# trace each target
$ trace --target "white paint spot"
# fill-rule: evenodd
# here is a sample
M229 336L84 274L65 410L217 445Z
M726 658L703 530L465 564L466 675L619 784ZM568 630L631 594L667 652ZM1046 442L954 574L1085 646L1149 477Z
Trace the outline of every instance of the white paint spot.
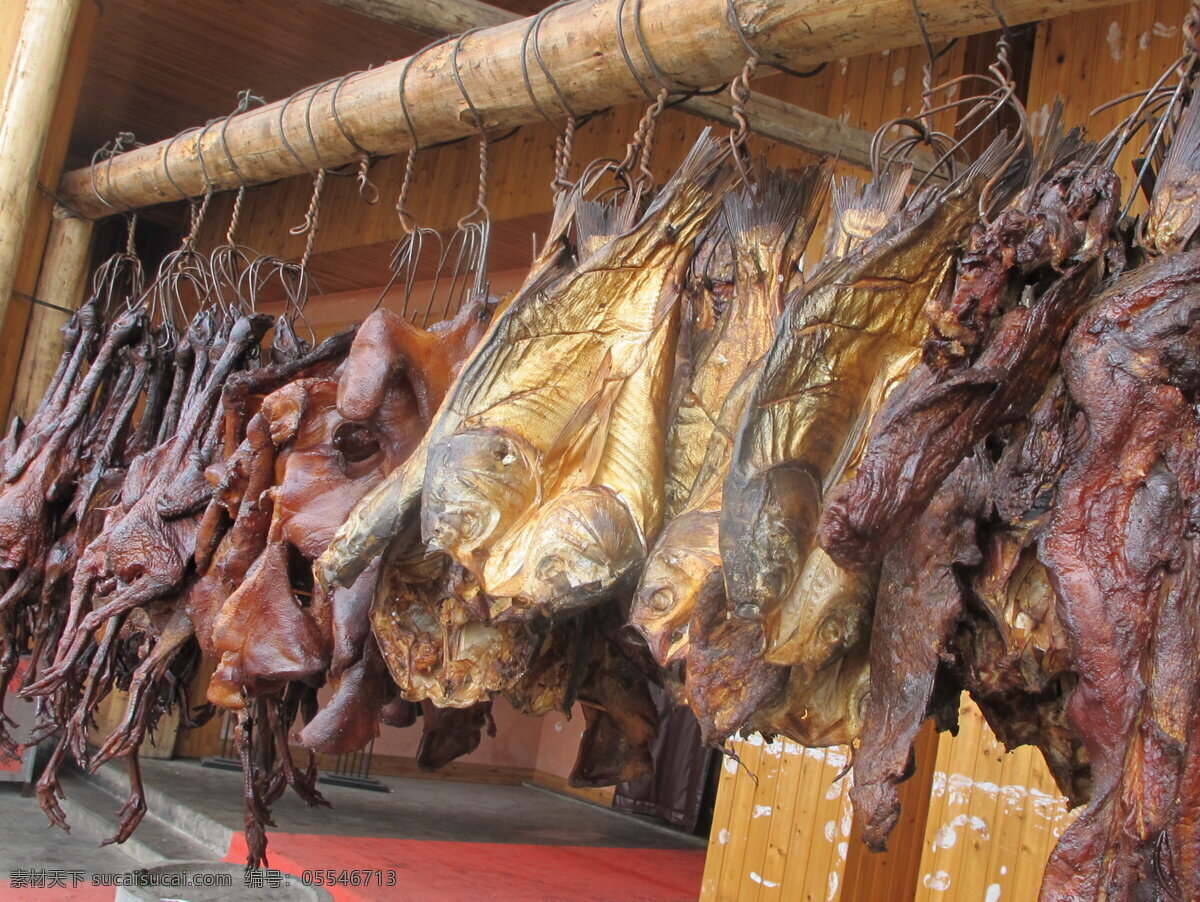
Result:
M1027 809L1043 820L1054 823L1059 821L1067 815L1067 807L1063 799L1040 790L1016 784L1006 784L1002 786L990 781L975 781L967 775L935 772L931 795L935 798L947 796L951 805L965 807L974 793L981 793L1002 802L1008 814L1013 809Z
M824 835L827 841L832 843L835 839L837 826L835 821L831 820L824 825Z
M906 68L902 66L894 70L891 80L893 86L900 86L904 81L906 77Z
M839 883L839 876L837 872L830 872L828 882L827 902L831 902L837 895Z
M838 59L839 67L839 73L844 76L848 70L848 58L843 58Z
M959 90L959 84L951 84L946 90L946 101L952 101L957 97Z
M1114 61L1120 61L1122 58L1122 32L1118 22L1112 21L1107 31L1106 39L1110 49L1110 55Z
M765 743L761 734L756 732L749 735L745 740L750 746L760 747Z
M1169 38L1174 37L1178 30L1177 26L1172 25L1168 26L1160 22L1156 22L1152 29L1153 36L1161 38Z
M886 50L881 51L881 55L884 59L890 56L891 49L884 49Z
M848 106L844 106L839 117L840 121L845 122L849 122L851 117L851 113Z
M844 861L847 859L848 851L848 843L844 841L837 844L837 851L840 859Z
M944 849L952 848L957 843L957 834L953 829L948 826L942 826L937 830L931 847L934 852Z
M1007 866L1001 865L999 871L1000 875L1003 876L1007 874L1008 872Z
M1150 44L1151 32L1149 31L1145 31L1138 37L1138 46L1140 50L1147 50Z
M725 757L723 766L726 772L732 774L736 774L738 766L735 759L729 756Z
M752 818L769 817L773 810L771 805L755 805L752 812Z
M844 813L840 825L840 832L843 837L849 837L851 830L853 819L853 815L852 810Z
M825 799L831 801L836 799L840 796L842 791L840 781L833 781L827 789L825 793Z
M774 757L780 757L783 751L783 742L777 737L764 746L764 751L768 754ZM780 282L784 281L781 274L779 277Z
M1044 136L1048 127L1050 116L1050 106L1048 102L1039 109L1031 112L1029 116L1031 130L1035 137L1040 137Z
M767 888L775 888L779 886L779 883L767 880L752 870L749 874L751 880Z
M985 895L984 902L998 902L1001 895L1001 886L997 883L993 883L988 886Z
M730 833L727 828L723 828L719 831L718 838L718 844L723 845L728 844L730 837Z
M987 824L982 818L960 814L937 830L932 845L932 851L952 848L956 843L958 838L957 829L965 826L981 834L983 839L991 839Z
M951 881L950 875L945 870L940 870L932 874L928 873L923 876L923 885L927 888L936 891L942 892L949 888Z

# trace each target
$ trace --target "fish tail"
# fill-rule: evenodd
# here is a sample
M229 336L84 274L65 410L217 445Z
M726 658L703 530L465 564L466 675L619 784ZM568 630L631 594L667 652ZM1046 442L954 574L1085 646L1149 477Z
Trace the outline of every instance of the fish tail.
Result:
M912 164L894 164L883 170L876 179L864 186L857 178L843 177L832 191L832 215L835 252L843 256L874 235L890 222L903 205L913 172Z
M717 207L735 179L733 167L722 165L729 152L729 143L711 138L711 129L706 127L684 160L647 211L646 218L661 216L679 232L690 224L703 223Z
M613 201L579 201L576 207L574 221L580 260L589 258L612 238L631 229L636 221L640 200L638 192L630 192Z
M808 166L797 175L782 169L769 170L761 174L754 189L727 193L724 199L724 216L733 244L739 267L761 276L774 270L782 271L782 263L793 264L803 249L813 229L828 190L828 169L821 165Z
M1160 180L1165 182L1180 178L1185 178L1189 172L1200 168L1200 91L1191 100L1171 139L1171 144L1165 160Z

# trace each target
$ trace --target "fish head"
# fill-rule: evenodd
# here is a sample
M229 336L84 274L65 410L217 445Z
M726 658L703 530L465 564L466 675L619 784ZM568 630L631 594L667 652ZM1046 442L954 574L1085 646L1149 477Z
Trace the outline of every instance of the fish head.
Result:
M626 506L614 492L605 487L588 486L571 490L548 504L539 517L526 558L521 592L533 605L555 616L570 614L591 606L608 597L616 587L632 574L645 558L645 544L636 522Z
M1200 175L1188 173L1190 177L1170 179L1157 187L1147 213L1145 229L1148 245L1164 255L1183 251L1189 242L1200 230Z
M656 660L663 668L682 659L686 653L688 625L705 582L715 572L720 573L721 562L717 544L717 530L719 515L715 512L687 512L669 523L647 559L630 611L629 622L643 637Z
M505 430L482 427L456 432L439 440L430 449L422 496L421 519L422 536L430 549L447 552L465 567L473 568L475 552L488 547L535 505L540 494L536 451L520 437Z
M811 546L821 498L821 485L808 468L800 466L779 466L740 484L731 479L726 485L720 529L720 547L728 592L735 616L747 620L759 621L779 607L794 589Z
M805 560L801 575L790 595L765 621L766 647L763 658L774 664L792 667L810 678L860 644L868 634L878 580L878 568L863 572L845 570L838 565L820 548L814 548Z

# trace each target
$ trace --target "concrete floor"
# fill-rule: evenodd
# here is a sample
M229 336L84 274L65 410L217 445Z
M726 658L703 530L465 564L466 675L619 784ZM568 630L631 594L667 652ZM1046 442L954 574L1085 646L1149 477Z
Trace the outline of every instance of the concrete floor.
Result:
M279 832L462 842L522 843L546 845L580 845L658 849L704 849L707 842L647 819L605 808L530 786L503 786L449 781L380 777L392 792L384 793L320 784L318 788L333 808L310 808L289 790L271 811ZM194 761L143 761L143 775L147 785L164 789L173 798L235 830L242 830L244 812L240 773L201 767Z
M273 808L274 828L268 828L270 866L298 875L309 869L376 870L392 882L392 886L330 888L335 902L635 902L686 902L697 898L706 842L655 822L527 786L500 786L384 777L389 794L321 784L321 791L334 807L310 809L290 792ZM142 768L151 812L128 845L100 847L99 840L109 833L124 790L112 768L94 779L74 774L65 781L72 834L49 828L35 798L22 796L18 786L0 783L0 882L0 901L11 902L109 902L113 889L86 885L93 873L125 873L162 858L238 862L245 861L240 773L203 767L193 761L145 761ZM83 884L73 889L17 889L5 881L16 868L84 872ZM227 900L241 899L235 890Z

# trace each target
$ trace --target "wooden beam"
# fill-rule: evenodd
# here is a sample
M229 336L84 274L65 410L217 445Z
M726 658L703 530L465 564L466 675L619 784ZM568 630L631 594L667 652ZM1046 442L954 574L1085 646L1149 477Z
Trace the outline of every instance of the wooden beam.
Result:
M519 14L476 0L323 0L327 3L435 36L461 33L473 28L494 26L520 18Z
M177 139L130 151L94 172L99 198L88 167L66 174L59 191L75 209L92 216L147 206L187 194L238 187L240 174L248 183L260 183L351 162L360 156L355 144L382 155L408 150L412 142L397 87L406 68L405 95L414 133L424 146L475 134L477 123L452 70L457 48L457 73L485 128L502 130L541 119L540 109L562 116L562 107L525 39L532 21L524 18L429 48L411 61L400 61L304 91L298 96L233 117L225 133L228 154L221 140L222 128L197 129ZM919 44L921 38L908 0L732 0L742 30L763 60L802 67L829 60ZM540 56L577 113L582 114L643 98L638 80L621 53L622 40L644 83L654 84L633 29L632 12L640 7L619 0L567 4L545 18L540 31ZM640 8L641 35L663 78L700 86L722 84L740 71L747 54L730 21L728 0L644 0ZM939 40L993 29L996 21L989 0L925 0L921 8L932 39ZM1010 25L1128 0L1007 0L1003 9ZM523 75L522 54L530 74L528 87ZM338 117L331 108L337 95ZM615 18L623 12L620 31Z
M746 114L751 132L781 143L820 156L838 157L842 162L864 169L870 169L873 133L833 118L764 94L753 94L746 106ZM690 113L731 126L735 124L730 108L730 99L724 96L697 96L680 103L680 108ZM933 167L935 160L927 151L918 151L909 157L918 173L924 173Z
M89 254L93 225L91 221L71 217L59 208L54 213L34 297L43 303L34 305L30 313L11 412L28 418L40 402L57 365L61 343L59 331L68 318L68 311L78 307L85 289L89 267Z
M3 97L0 101L0 324L5 320L24 238L37 176L76 22L83 0L26 0L19 39L9 67Z

